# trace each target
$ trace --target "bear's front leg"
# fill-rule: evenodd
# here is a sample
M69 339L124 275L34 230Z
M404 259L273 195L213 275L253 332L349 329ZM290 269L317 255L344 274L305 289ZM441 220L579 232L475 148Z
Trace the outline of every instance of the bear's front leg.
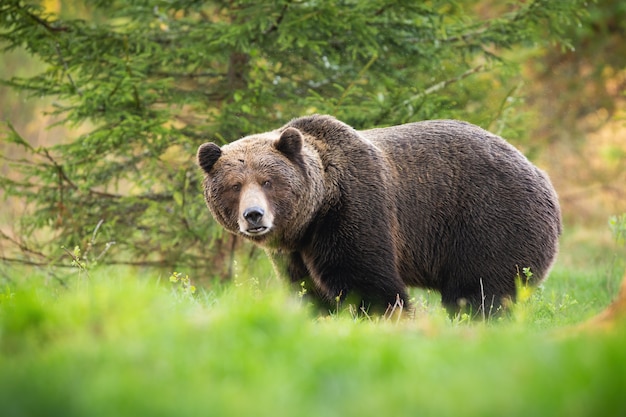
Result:
M314 281L319 281L321 288L325 293L328 301L335 309L342 305L351 304L360 312L368 314L383 314L396 308L398 302L406 312L410 309L409 299L406 289L396 270L393 255L379 248L375 256L369 251L373 248L363 248L355 244L345 248L327 245L328 251L313 257L305 255L304 259Z
M267 251L274 267L277 276L290 282L292 288L300 294L306 305L311 304L317 310L325 314L332 310L332 306L325 294L315 284L308 269L304 263L299 252Z

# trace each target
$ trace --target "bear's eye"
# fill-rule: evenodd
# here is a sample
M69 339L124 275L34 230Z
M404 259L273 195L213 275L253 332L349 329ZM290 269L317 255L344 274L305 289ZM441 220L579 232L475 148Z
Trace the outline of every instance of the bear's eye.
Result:
M241 189L241 184L235 184L233 185L232 186L232 190L236 192L240 191Z
M262 182L262 187L265 188L270 188L271 186L271 182L268 180L266 180Z

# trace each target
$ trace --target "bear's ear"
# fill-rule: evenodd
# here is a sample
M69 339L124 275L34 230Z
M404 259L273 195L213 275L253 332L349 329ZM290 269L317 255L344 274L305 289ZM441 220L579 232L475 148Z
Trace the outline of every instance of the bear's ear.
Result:
M219 146L211 142L202 144L198 149L197 154L197 161L199 166L207 173L209 173L213 166L221 156L222 152Z
M301 132L297 129L292 127L287 127L282 133L279 139L275 143L275 148L279 151L285 155L290 158L299 156L300 152L301 152L303 139Z

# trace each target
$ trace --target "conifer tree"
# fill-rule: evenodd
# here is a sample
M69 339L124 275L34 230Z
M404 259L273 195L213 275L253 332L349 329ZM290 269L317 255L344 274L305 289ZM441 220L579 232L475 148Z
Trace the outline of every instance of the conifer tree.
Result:
M21 0L5 0L0 6L0 47L4 51L22 48L44 64L36 76L3 80L5 84L38 97L55 97L53 111L67 126L81 126L83 133L54 146L33 147L10 126L2 142L26 149L27 158L13 159L10 145L3 146L5 163L11 163L10 173L0 179L5 195L26 199L29 209L18 226L20 259L52 263L76 245L95 259L106 251L100 262L127 262L204 268L210 275L225 275L232 242L211 219L201 195L201 175L194 162L196 147L207 140L225 143L247 134L275 128L294 117L315 112L331 114L359 129L436 118L463 118L489 128L502 121L519 76L508 51L563 42L562 29L577 21L584 9L581 1L538 0L509 2L488 18L476 13L476 1L415 1L411 0L227 1L99 0L88 3L90 19L64 18L47 12L38 4ZM28 237L43 230L47 240L37 242ZM514 119L498 127L513 131L518 127Z

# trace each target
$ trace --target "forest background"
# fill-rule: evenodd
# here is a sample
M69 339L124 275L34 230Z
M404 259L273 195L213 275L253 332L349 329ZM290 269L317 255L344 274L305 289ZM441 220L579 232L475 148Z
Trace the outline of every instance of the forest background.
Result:
M551 175L560 198L567 230L595 240L597 244L612 244L607 219L625 211L626 153L624 135L624 88L625 82L624 5L618 1L603 0L596 3L507 2L477 1L416 3L356 2L353 9L332 3L267 2L254 5L244 2L112 2L44 1L42 14L33 9L14 7L22 2L7 2L2 9L5 22L14 21L13 30L3 33L4 51L1 63L0 119L2 124L2 194L7 200L2 209L0 247L4 261L51 265L67 263L76 248L83 250L84 261L194 269L210 279L231 277L233 260L242 243L215 226L199 195L200 175L194 163L195 149L204 141L228 142L247 134L276 128L291 118L315 112L332 114L359 129L434 118L456 118L471 121L508 139ZM243 251L258 259L260 253L245 245ZM415 16L410 25L402 15Z

